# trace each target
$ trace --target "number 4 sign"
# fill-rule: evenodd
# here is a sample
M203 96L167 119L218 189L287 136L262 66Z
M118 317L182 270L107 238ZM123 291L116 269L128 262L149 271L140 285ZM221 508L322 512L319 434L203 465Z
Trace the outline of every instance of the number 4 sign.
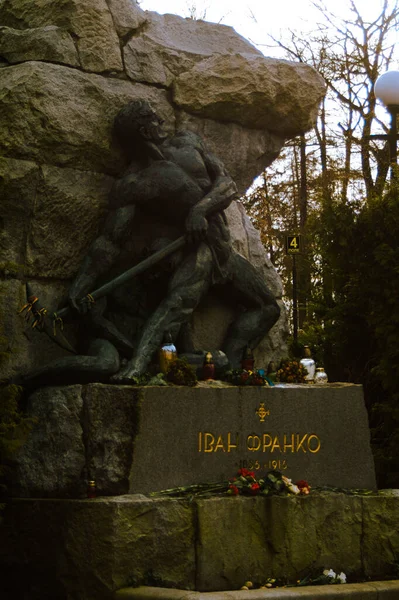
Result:
M289 254L297 254L301 252L301 235L297 234L293 234L295 235L287 235L286 238L286 253Z

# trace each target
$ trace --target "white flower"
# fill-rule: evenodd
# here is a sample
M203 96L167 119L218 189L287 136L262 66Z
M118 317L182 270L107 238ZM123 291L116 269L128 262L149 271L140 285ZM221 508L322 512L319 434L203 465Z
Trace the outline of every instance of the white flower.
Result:
M331 569L327 569L323 571L323 575L327 576L328 577L333 578L333 579L337 577L336 573Z
M340 574L336 576L339 581L340 579L340 583L346 583L346 576L342 571Z
M296 495L300 493L300 491L298 487L294 484L293 485L292 479L287 478L286 476L282 475L282 479L286 486L289 492Z

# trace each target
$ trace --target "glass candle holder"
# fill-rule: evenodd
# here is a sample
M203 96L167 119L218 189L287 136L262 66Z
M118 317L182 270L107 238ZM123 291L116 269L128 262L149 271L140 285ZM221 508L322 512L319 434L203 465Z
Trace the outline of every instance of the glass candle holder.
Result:
M315 379L314 380L315 384L324 384L328 383L328 377L323 367L320 367L316 369Z
M300 359L300 363L304 368L306 372L305 379L306 383L313 383L315 377L315 373L316 365L314 359L312 358L310 349L307 345L304 348L304 358Z
M87 498L91 499L95 499L96 497L96 484L94 480L90 480L88 483L87 492Z
M215 366L213 362L213 358L211 353L207 351L205 358L204 365L203 363L202 376L203 380L213 380L215 375Z

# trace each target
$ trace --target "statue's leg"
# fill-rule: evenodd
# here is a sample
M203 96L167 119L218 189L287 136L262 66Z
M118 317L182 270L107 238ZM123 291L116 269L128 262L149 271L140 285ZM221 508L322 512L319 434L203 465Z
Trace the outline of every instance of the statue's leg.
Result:
M239 368L244 350L247 345L254 349L277 321L280 315L280 308L261 275L248 261L238 254L233 254L229 261L230 272L232 276L231 283L226 287L235 301L244 307L244 310L230 326L222 348L226 354L233 368Z
M108 340L110 344L118 349L122 356L131 356L134 348L133 343L123 334L119 330L112 322L102 316L92 318L89 314L90 322L90 329L93 333L93 335L97 336L101 339Z
M167 295L152 315L147 322L133 358L124 369L111 378L116 383L128 383L130 379L145 371L155 351L159 349L162 343L165 333L170 332L174 334L178 332L182 324L187 322L196 307L209 288L211 282L212 264L212 255L207 244L201 244L197 250L189 254L178 267L170 282Z
M116 349L109 341L101 339L96 339L90 344L87 355L82 355L70 356L55 360L47 365L33 370L25 374L18 375L13 378L11 382L29 389L35 388L46 385L63 385L101 381L106 381L110 376L118 371L120 364L118 353Z

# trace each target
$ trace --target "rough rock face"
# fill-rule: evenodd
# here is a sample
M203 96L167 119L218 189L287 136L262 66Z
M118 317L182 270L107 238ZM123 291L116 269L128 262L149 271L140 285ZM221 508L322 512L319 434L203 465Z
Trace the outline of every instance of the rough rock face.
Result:
M298 135L310 129L317 116L317 106L313 103L318 94L321 101L320 77L305 65L282 60L266 59L262 56L235 54L233 55L215 55L197 64L190 70L183 73L176 78L174 84L174 101L181 107L190 112L219 121L239 123L245 127L264 130L281 135ZM302 110L297 114L295 108L299 105ZM296 89L295 98L291 92Z
M78 0L45 0L39 3L33 3L28 0L3 0L0 10L0 22L5 25L19 29L41 28L49 25L60 27L68 32L74 38L82 69L91 72L121 72L123 68L118 35L115 29L112 13L107 4L106 0L87 0L83 3Z
M81 386L77 385L63 388L44 388L38 391L29 398L27 412L36 414L37 424L33 429L25 446L26 460L19 463L18 472L18 479L22 487L21 492L28 496L35 493L35 490L40 489L43 496L75 497L77 489L83 494L81 477L85 466L85 449L82 438L83 401L81 395ZM48 457L43 461L44 456Z
M64 66L34 61L29 61L2 69L0 83L1 105L0 128L1 134L0 151L2 155L27 160L33 160L40 164L50 164L98 173L120 174L125 166L119 151L112 142L111 128L113 119L118 110L130 100L146 96L164 119L173 126L173 112L166 99L166 91L149 88L141 84L133 84L126 81L87 73Z
M128 586L146 585L158 587L152 590L130 590L131 596L169 598L199 600L205 596L187 590L215 591L224 589L226 598L246 597L243 592L225 590L238 590L248 578L260 583L269 575L294 581L312 569L322 572L327 567L359 579L395 577L394 565L399 546L397 523L399 516L398 497L366 496L312 492L309 497L228 498L195 499L191 501L171 499L153 499L140 495L87 500L15 500L6 510L0 532L0 574L7 598L27 597L31 600L51 600L63 597L91 600L114 597L115 590ZM370 583L365 590L361 584L336 592L333 586L307 588L303 592L283 590L305 598L324 597L397 598L398 582ZM248 592L258 598L276 597L275 591Z
M71 66L80 66L77 50L70 34L59 27L50 25L45 27L26 30L21 30L4 27L0 28L0 43L2 56L8 63L12 64L32 60L39 60L65 64Z
M148 20L145 28L129 40L124 49L124 59L128 76L133 80L149 82L166 86L170 86L178 75L185 72L190 72L196 64L213 55L223 55L231 53L245 53L251 55L263 55L255 48L250 46L246 40L240 36L230 27L222 26L216 27L211 23L189 19L182 20L179 16L167 14L162 16L152 13L151 19ZM151 60L147 61L150 54Z
M26 409L28 414L34 416L35 423L23 450L16 462L11 494L16 497L86 497L87 481L95 478L98 492L110 495L125 494L129 489L129 474L133 453L134 436L138 428L140 394L134 389L127 393L127 387L94 385L88 386L43 387L39 389L29 397Z
M36 333L25 332L15 310L23 301L23 282L28 278L36 288L46 290L47 300L52 309L58 305L88 246L96 234L107 207L107 194L113 179L124 171L124 159L112 139L111 128L113 119L120 108L133 98L147 97L165 120L170 133L185 127L200 134L213 152L223 160L242 193L277 155L286 140L311 126L325 87L321 77L309 67L266 58L230 27L142 11L134 0L43 0L34 3L29 0L0 0L0 197L0 273L4 273L1 302L9 345L18 349L9 366L11 370L42 364L47 353L45 341ZM255 257L270 286L281 298L281 284L248 220L240 207L232 206L229 212L237 248L246 256ZM258 351L259 361L277 360L285 351L287 320L283 316ZM222 318L221 336L230 314L214 303L216 326ZM7 261L21 265L16 278L7 275Z

